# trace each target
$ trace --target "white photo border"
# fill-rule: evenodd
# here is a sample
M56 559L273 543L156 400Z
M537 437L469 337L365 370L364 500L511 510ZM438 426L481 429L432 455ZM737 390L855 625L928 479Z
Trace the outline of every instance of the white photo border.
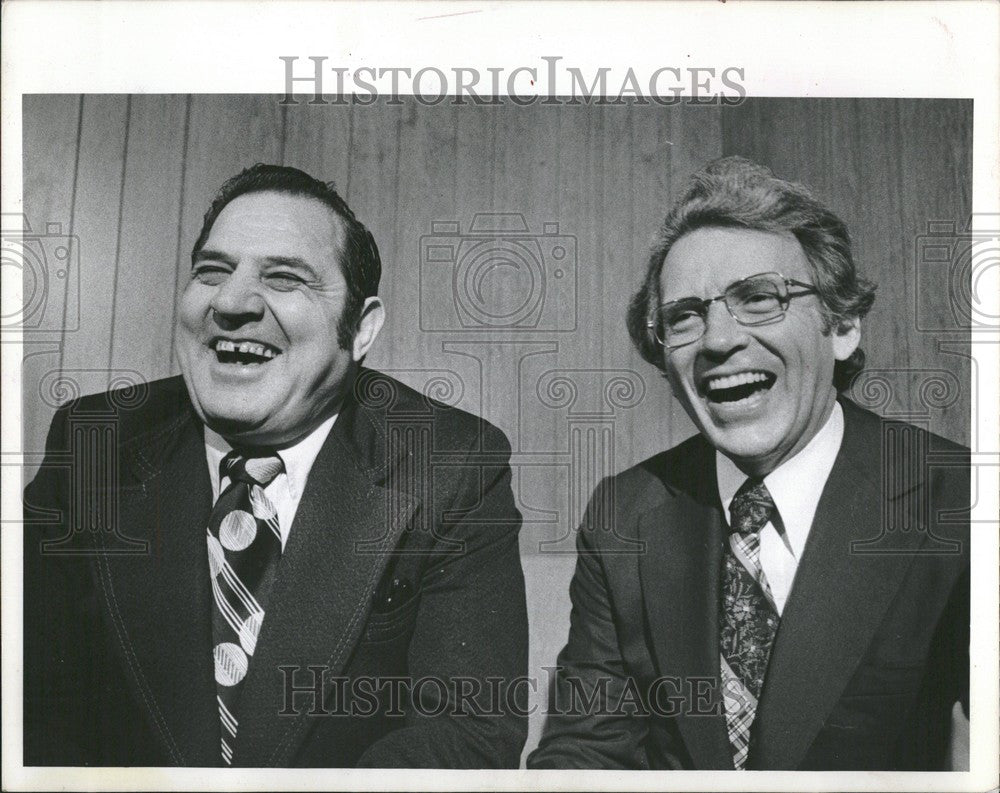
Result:
M663 67L741 68L741 84L750 97L957 97L974 99L973 210L976 215L1000 213L998 97L1000 93L1000 5L996 2L793 3L684 2L599 4L595 2L273 3L244 0L163 1L12 0L2 6L2 212L21 212L21 100L30 93L284 93L283 57L320 57L353 73L363 67L505 68L506 75L521 66L545 67L544 57L560 57L586 74L611 66L611 84L629 68L646 76ZM972 409L973 451L981 462L973 519L981 529L972 537L971 771L963 773L901 773L707 772L435 771L130 769L46 769L21 767L21 534L16 524L22 508L19 476L4 476L2 497L3 785L5 789L201 790L205 789L622 790L988 790L998 780L998 538L998 414L977 412L976 405L1000 405L1000 327L997 333L978 334L972 353L981 376ZM2 349L3 458L6 465L21 451L20 347L5 343ZM4 317L20 308L21 284L4 269L2 298ZM553 85L538 85L535 90L557 95L570 92L564 70ZM987 296L990 316L1000 316L1000 289Z

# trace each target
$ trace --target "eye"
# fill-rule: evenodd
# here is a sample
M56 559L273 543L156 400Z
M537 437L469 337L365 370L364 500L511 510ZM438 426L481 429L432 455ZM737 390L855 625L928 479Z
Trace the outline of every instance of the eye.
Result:
M698 300L683 301L667 307L662 316L665 327L675 334L697 329L703 321L703 308Z
M305 280L300 276L292 272L280 271L268 273L266 277L268 283L278 289L291 288L305 283Z
M778 296L772 291L753 291L740 297L740 301L745 308L753 312L766 312L774 310L779 304Z
M673 329L682 329L700 321L701 318L699 313L690 309L686 309L677 311L668 316L667 321L668 326Z
M192 271L192 280L208 285L219 285L227 278L230 273L230 269L223 265L205 263L195 266Z

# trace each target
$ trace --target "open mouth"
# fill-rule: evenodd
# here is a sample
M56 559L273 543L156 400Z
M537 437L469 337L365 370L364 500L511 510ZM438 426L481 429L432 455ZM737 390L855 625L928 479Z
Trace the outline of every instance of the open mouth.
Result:
M773 387L777 378L773 373L762 371L748 371L730 375L706 378L703 387L708 400L714 403L732 403L748 399Z
M252 340L215 339L210 346L215 352L218 361L224 364L257 365L264 364L281 354L281 350L263 342Z

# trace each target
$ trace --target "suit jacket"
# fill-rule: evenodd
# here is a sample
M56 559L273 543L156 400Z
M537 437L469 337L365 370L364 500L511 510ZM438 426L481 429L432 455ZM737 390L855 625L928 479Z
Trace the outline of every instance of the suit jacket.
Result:
M267 615L241 695L233 764L256 766L356 766L516 767L526 735L526 715L508 688L527 668L527 619L517 537L521 520L510 489L509 446L501 431L478 418L434 402L383 374L362 370L311 470L269 597ZM33 765L219 765L220 730L212 658L212 596L204 534L213 504L202 432L180 377L135 389L90 396L59 410L51 426L44 465L26 490L24 762ZM414 689L384 682L395 677L418 683Z
M909 425L885 421L844 399L845 435L822 495L775 640L753 728L748 767L760 769L933 769L946 765L952 704L961 699L968 713L969 561L968 531L969 473L967 450ZM717 490L714 449L699 435L599 485L578 536L578 563L571 586L572 614L569 639L559 658L545 731L539 748L529 757L528 767L733 769L721 699L718 628L720 580L727 531Z

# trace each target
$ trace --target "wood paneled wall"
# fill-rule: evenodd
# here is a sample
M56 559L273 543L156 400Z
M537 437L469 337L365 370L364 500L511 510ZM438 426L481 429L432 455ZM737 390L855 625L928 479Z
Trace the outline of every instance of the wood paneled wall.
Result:
M365 106L281 106L276 96L43 96L24 100L24 195L26 216L36 234L71 235L75 255L68 277L49 279L38 331L29 337L24 365L24 450L40 451L55 404L67 397L135 379L154 379L178 373L171 351L176 300L188 277L188 256L209 200L224 180L255 161L282 162L335 182L358 216L373 231L385 264L381 291L389 318L368 364L494 421L511 437L516 494L525 517L522 544L532 625L531 665L542 684L532 703L541 706L545 693L543 665L552 663L568 628L567 586L573 563L572 530L596 481L677 442L694 431L655 370L642 362L630 346L622 318L658 224L689 173L721 154L742 154L770 165L780 175L809 183L850 224L860 266L880 284L877 304L864 329L872 376L855 396L885 414L903 415L957 441L968 442L970 362L946 342L968 334L921 329L951 327L952 298L948 288L918 290L916 256L929 221L965 221L970 211L972 102L925 100L749 100L739 107L693 106L424 106L409 100ZM428 244L458 240L482 213L520 213L534 238L542 309L516 327L460 326L457 312L468 295L423 254ZM488 298L510 308L526 288L524 267L511 279L490 282ZM537 741L542 718L533 718L529 748Z
M971 360L968 347L970 307L968 295L967 245L959 241L971 215L972 100L920 100L760 99L723 111L723 148L726 153L739 153L772 167L776 173L809 184L849 226L857 266L879 284L875 306L863 326L863 346L868 357L866 371L851 391L855 399L882 414L904 418L966 445L970 444ZM955 260L932 262L927 248L951 244ZM944 225L954 225L958 235L939 234Z

